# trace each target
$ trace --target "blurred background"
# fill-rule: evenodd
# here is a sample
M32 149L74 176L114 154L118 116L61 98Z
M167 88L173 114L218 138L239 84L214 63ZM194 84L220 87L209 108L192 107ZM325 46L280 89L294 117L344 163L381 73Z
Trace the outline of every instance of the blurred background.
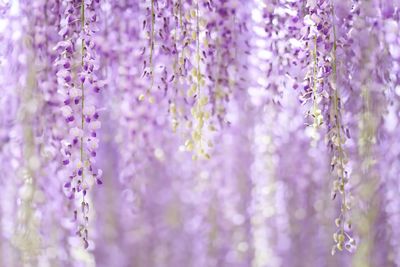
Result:
M200 0L118 0L112 1L0 0L0 267L40 266L191 267L331 267L336 266L371 267L400 267L400 191L399 62L400 56L399 1L356 1L226 0L222 1ZM338 235L343 228L347 246L338 250ZM75 181L83 173L88 177L81 192ZM89 235L87 239L78 236L82 224ZM94 109L93 114L79 106L83 102ZM83 152L89 158L83 163L78 159ZM83 4L86 14L81 27ZM79 127L83 135L74 134ZM343 182L343 190L335 189ZM81 207L82 197L87 206Z

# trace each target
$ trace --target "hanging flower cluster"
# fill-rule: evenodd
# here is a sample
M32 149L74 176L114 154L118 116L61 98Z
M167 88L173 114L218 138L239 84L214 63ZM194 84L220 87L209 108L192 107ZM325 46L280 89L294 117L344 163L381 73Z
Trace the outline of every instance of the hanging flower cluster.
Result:
M400 114L400 1L318 0L223 0L36 0L0 0L0 187L0 266L188 266L192 267L241 266L276 267L285 266L400 266L400 200L399 196Z
M57 72L59 91L63 98L62 115L68 128L67 136L61 141L61 151L63 155L62 164L68 166L71 173L64 186L70 199L76 200L79 204L74 211L74 220L80 221L77 233L83 240L86 248L88 244L88 226L89 214L88 192L94 183L101 184L101 170L97 170L94 165L99 141L97 137L97 132L101 125L95 105L95 94L99 93L102 84L95 73L98 67L94 42L91 37L96 31L95 25L97 20L96 9L97 1L67 1L64 7L64 16L60 23L61 27L59 34L63 39L54 48L60 52L54 64L59 68Z
M304 26L301 30L304 35L302 36L303 46L303 51L307 51L301 63L307 71L305 78L305 82L304 91L301 97L304 102L311 101L310 108L307 115L312 117L313 137L317 139L319 135L316 130L323 124L323 106L322 100L328 96L328 79L332 72L332 64L330 54L334 44L332 36L332 22L331 13L332 5L327 1L321 1L309 1L306 6L308 14L304 16L303 22Z

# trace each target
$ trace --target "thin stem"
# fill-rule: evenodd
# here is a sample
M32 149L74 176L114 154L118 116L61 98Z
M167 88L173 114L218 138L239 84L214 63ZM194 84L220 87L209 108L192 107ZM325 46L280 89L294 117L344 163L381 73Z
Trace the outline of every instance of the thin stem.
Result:
M314 62L313 69L313 106L314 122L318 123L316 115L317 105L317 64L318 64L317 59L317 38L315 35L314 40L313 57L313 64Z
M181 30L182 28L182 4L181 0L179 0L179 23Z
M154 83L154 69L153 62L154 44L154 37L155 19L154 4L154 0L151 0L151 26L150 45L150 55L149 62L150 66L151 82L150 89L146 90L148 95L151 91L153 87Z
M197 90L198 100L200 96L200 56L200 43L199 32L200 34L199 25L199 0L197 0L196 3L196 44L197 48L196 52L197 66Z
M233 30L232 28L233 33L234 49L234 53L233 66L235 75L234 76L233 81L230 85L230 90L232 91L234 86L236 85L237 80L236 70L237 72L237 41L238 43L237 37L236 20L236 13L235 11L233 18Z
M84 129L84 113L83 115L85 93L84 88L84 82L81 82L82 97L81 106L81 124L82 132ZM84 0L82 0L81 5L81 23L82 31L84 31L85 17L85 11L84 4ZM81 63L82 71L84 66L84 61L85 45L83 36L82 35L81 46ZM81 159L82 165L83 163L83 135L81 138L81 145L80 149Z
M199 35L200 31L199 22L199 0L197 0L196 3L196 49L197 69L197 99L198 103L197 108L198 106L198 112L200 112L201 106L201 102L200 104L201 99L201 95L200 80L201 76L200 67L200 40ZM200 150L202 150L202 140L200 140Z
M80 158L82 166L82 186L84 183L84 170L85 166L84 159L84 149L83 145L84 127L84 118L85 96L84 83L82 80L81 85L82 94L81 107L81 123L82 135L80 139ZM84 0L82 0L81 3L81 28L82 32L84 32L85 22L85 5ZM84 36L82 33L81 48L81 71L83 71L84 67L85 44ZM83 193L82 201L85 203L85 194ZM83 213L84 221L86 216L85 212L84 208Z
M176 92L178 91L177 86L179 74L177 69L177 65L179 65L179 59L178 42L178 35L179 23L176 19L176 15L175 12L179 13L179 17L180 15L180 10L177 10L175 8L173 9L174 15L173 13L175 20L175 29L174 36L173 41L174 39L174 44L176 51L175 60L173 64L174 74L175 75L174 84ZM179 1L179 9L180 9L181 1Z
M333 3L331 9L333 24L333 35L334 37L333 44L332 61L333 79L335 85L334 92L334 114L337 134L338 144L338 148L340 163L340 175L341 183L344 187L344 172L343 151L341 137L341 124L340 119L339 100L339 96L338 91L336 87L337 81L337 63L336 59L337 39L334 15L335 17ZM342 197L341 210L343 216L343 220L341 220L341 234L344 234L344 228L346 208L346 192L343 187Z

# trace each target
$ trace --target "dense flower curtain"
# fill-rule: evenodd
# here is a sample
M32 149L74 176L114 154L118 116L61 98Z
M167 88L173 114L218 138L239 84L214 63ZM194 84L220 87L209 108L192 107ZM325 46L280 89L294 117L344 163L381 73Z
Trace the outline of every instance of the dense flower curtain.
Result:
M0 266L15 267L28 266L205 267L298 267L313 266L400 267L400 0L395 0L4 0L0 1Z

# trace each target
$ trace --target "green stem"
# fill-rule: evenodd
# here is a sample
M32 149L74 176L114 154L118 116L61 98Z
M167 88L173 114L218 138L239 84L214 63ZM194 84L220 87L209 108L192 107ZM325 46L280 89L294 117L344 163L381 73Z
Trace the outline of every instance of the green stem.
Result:
M175 25L174 40L174 44L176 49L176 53L175 60L173 64L174 74L175 75L174 84L176 92L178 92L177 86L179 73L178 73L177 69L177 65L179 65L179 59L178 42L178 33L179 25L176 25L180 23L179 22L175 20ZM173 9L174 13L174 19L176 15L175 12L180 14L180 10L177 10ZM180 9L181 1L179 1L179 9Z
M313 106L314 122L317 123L318 123L317 116L316 118L317 102L317 63L318 65L317 58L317 38L315 35L314 39L313 58L313 64L314 62L313 71Z
M179 23L181 30L182 28L182 5L181 0L179 0Z
M84 183L84 170L85 166L84 159L83 135L84 131L84 113L85 93L84 82L81 82L82 97L81 102L81 123L82 135L80 139L80 158L82 166L82 186ZM81 29L84 33L85 19L85 5L84 0L82 0L81 3ZM84 37L82 35L81 46L81 71L83 71L84 65L85 43ZM82 201L85 202L85 196L83 193ZM83 217L85 217L85 210L83 210Z
M197 69L197 89L198 101L200 98L200 45L199 32L200 34L199 25L199 0L197 0L196 5L196 45L197 47L196 51Z
M153 62L154 44L154 37L155 19L154 4L154 0L151 0L151 27L150 46L150 56L149 60L151 76L151 84L150 89L148 89L147 93L148 95L151 91L153 87L154 83L154 69Z
M333 4L331 10L333 25L333 34L334 38L333 47L332 58L333 80L335 85L334 92L334 114L337 134L338 142L338 150L339 154L338 154L340 161L340 168L341 172L340 174L341 182L344 186L344 169L343 152L341 136L341 124L340 119L339 100L339 96L338 91L336 87L337 82L337 63L336 59L337 39L335 24L334 13L334 9ZM341 221L341 234L344 234L344 228L346 208L346 193L343 187L343 193L341 206L341 210L343 217Z

